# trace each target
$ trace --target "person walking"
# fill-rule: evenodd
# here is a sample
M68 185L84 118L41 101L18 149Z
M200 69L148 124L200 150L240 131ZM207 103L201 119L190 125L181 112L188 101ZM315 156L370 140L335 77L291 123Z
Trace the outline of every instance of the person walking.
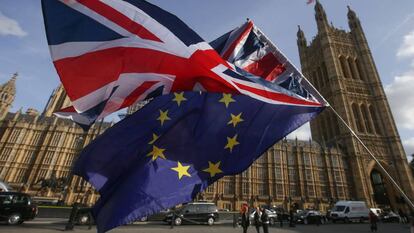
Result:
M265 209L263 207L261 213L261 217L260 219L263 227L263 231L264 233L268 233L270 231L268 230L269 224L269 217Z
M278 214L277 212L277 218L280 223L280 227L283 228L283 213L281 210Z
M256 209L254 215L254 223L256 230L257 233L260 233L261 221L261 214L262 214L259 207L256 207Z
M248 208L247 206L243 206L241 212L241 225L243 229L243 233L247 233L247 230L250 224L249 216L248 212Z
M404 224L408 222L407 217L403 211L401 210L403 209L399 209L398 212L398 213L400 217L400 221L403 225Z
M370 226L371 232L377 232L377 226L378 218L376 214L375 214L371 211L369 212L369 216Z

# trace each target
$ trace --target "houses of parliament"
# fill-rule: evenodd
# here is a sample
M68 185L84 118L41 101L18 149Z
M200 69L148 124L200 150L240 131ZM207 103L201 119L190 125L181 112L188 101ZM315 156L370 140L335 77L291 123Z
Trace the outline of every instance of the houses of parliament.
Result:
M312 140L307 141L293 140L283 140L277 143L258 159L249 169L238 175L225 177L207 188L197 199L215 202L221 208L236 210L243 204L280 206L286 209L295 204L302 208L313 208L325 211L339 200L364 200L370 207L390 207L394 209L407 209L405 202L379 167L348 129L336 118L331 109L327 109L311 122ZM353 10L349 8L348 13L349 31L338 29L328 22L328 18L321 4L317 1L315 8L315 17L318 30L317 34L309 43L299 26L297 34L297 43L303 73L330 103L369 148L376 155L380 162L412 200L414 196L414 182L387 98L359 18ZM87 133L70 121L54 117L52 113L70 104L63 87L59 86L52 94L43 111L39 111L30 108L26 111L9 112L16 93L15 84L16 74L6 83L0 86L0 180L5 181L16 190L28 193L36 198L63 202L70 205L74 202L80 202L91 205L99 198L99 194L88 184L80 178L70 174L71 168L81 149L114 123L97 122Z

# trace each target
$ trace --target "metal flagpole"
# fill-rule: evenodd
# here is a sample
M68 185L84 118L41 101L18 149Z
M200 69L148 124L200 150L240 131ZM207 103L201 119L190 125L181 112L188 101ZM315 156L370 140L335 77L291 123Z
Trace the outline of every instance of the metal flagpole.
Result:
M414 211L414 204L398 184L387 171L376 157L369 149L364 143L352 129L338 113L332 106L323 96L313 85L313 84L309 82L299 69L284 55L278 47L271 42L268 38L259 28L255 27L257 31L259 31L262 35L274 49L275 49L282 55L286 58L286 61L290 63L299 73L306 81L309 86L319 95L326 104L334 113L347 128L369 154L376 163L380 168L386 175L387 177L409 205Z
M374 160L380 168L386 175L391 182L403 197L413 210L414 210L414 204L402 189L389 173L387 171L376 157L363 142L354 131L337 112L330 104L330 108L334 113L348 129L352 134L364 148Z

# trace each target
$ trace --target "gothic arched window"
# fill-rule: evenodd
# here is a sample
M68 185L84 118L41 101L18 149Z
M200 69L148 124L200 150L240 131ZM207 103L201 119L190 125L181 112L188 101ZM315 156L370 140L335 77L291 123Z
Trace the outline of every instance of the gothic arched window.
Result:
M363 128L361 119L360 117L358 105L355 103L353 103L352 106L352 110L353 114L356 127L359 132L363 132Z
M339 58L341 66L343 76L346 78L350 78L350 75L347 68L347 62L345 58L346 57L340 56Z
M353 58L350 57L346 60L348 61L348 65L350 69L351 73L353 79L359 79L359 76L357 72L358 72L357 69L357 67Z
M365 79L363 70L362 68L361 61L357 59L355 59L355 61L359 75L360 79L363 80Z
M381 135L382 134L381 131L379 124L378 118L376 113L372 105L369 106L369 110L371 117L371 119L373 123L376 133Z
M369 133L373 133L373 129L372 129L370 120L372 120L368 117L368 113L367 108L363 103L361 106L361 110L362 116L365 126L367 132Z

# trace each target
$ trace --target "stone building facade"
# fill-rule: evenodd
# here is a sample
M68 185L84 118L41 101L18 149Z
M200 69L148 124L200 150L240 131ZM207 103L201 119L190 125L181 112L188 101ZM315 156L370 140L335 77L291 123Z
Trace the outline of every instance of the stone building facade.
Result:
M71 121L54 117L52 113L69 105L70 102L63 87L59 87L54 91L41 115L37 110L29 109L24 113L20 110L14 114L8 112L15 94L15 82L17 74L9 81L0 87L0 96L9 96L0 100L1 112L4 117L0 118L0 179L6 182L14 189L28 193L45 202L53 203L64 201L70 204L77 199L85 203L94 203L98 197L97 193L88 185L78 177L70 175L72 163L82 148L111 125L111 123L99 123L86 133Z
M331 110L327 109L311 123L313 141L285 140L280 141L271 148L247 170L241 174L223 178L198 195L197 199L213 201L221 208L236 210L244 203L251 205L275 205L288 209L295 203L300 208L314 208L325 211L339 200L364 200L371 206L389 206L393 208L406 208L400 196L375 163L343 124L336 118ZM359 20L355 13L350 8L348 15L351 32L340 30L328 24L327 16L321 4L317 2L315 6L315 16L318 27L318 35L308 44L302 29L298 31L298 46L303 72L359 136L379 158L382 164L403 188L412 199L413 196L413 182L406 158L385 93ZM13 76L10 81L0 87L0 179L7 182L16 189L27 192L40 199L62 200L69 204L77 200L92 205L99 196L88 184L77 177L71 178L70 171L73 161L83 147L109 127L111 123L97 123L86 133L70 121L56 118L51 113L70 104L62 85L55 90L42 113L30 108L27 112L8 113L16 92L14 85L17 76ZM45 181L58 180L62 185L52 188L42 188ZM129 115L143 105L139 104L127 110Z

